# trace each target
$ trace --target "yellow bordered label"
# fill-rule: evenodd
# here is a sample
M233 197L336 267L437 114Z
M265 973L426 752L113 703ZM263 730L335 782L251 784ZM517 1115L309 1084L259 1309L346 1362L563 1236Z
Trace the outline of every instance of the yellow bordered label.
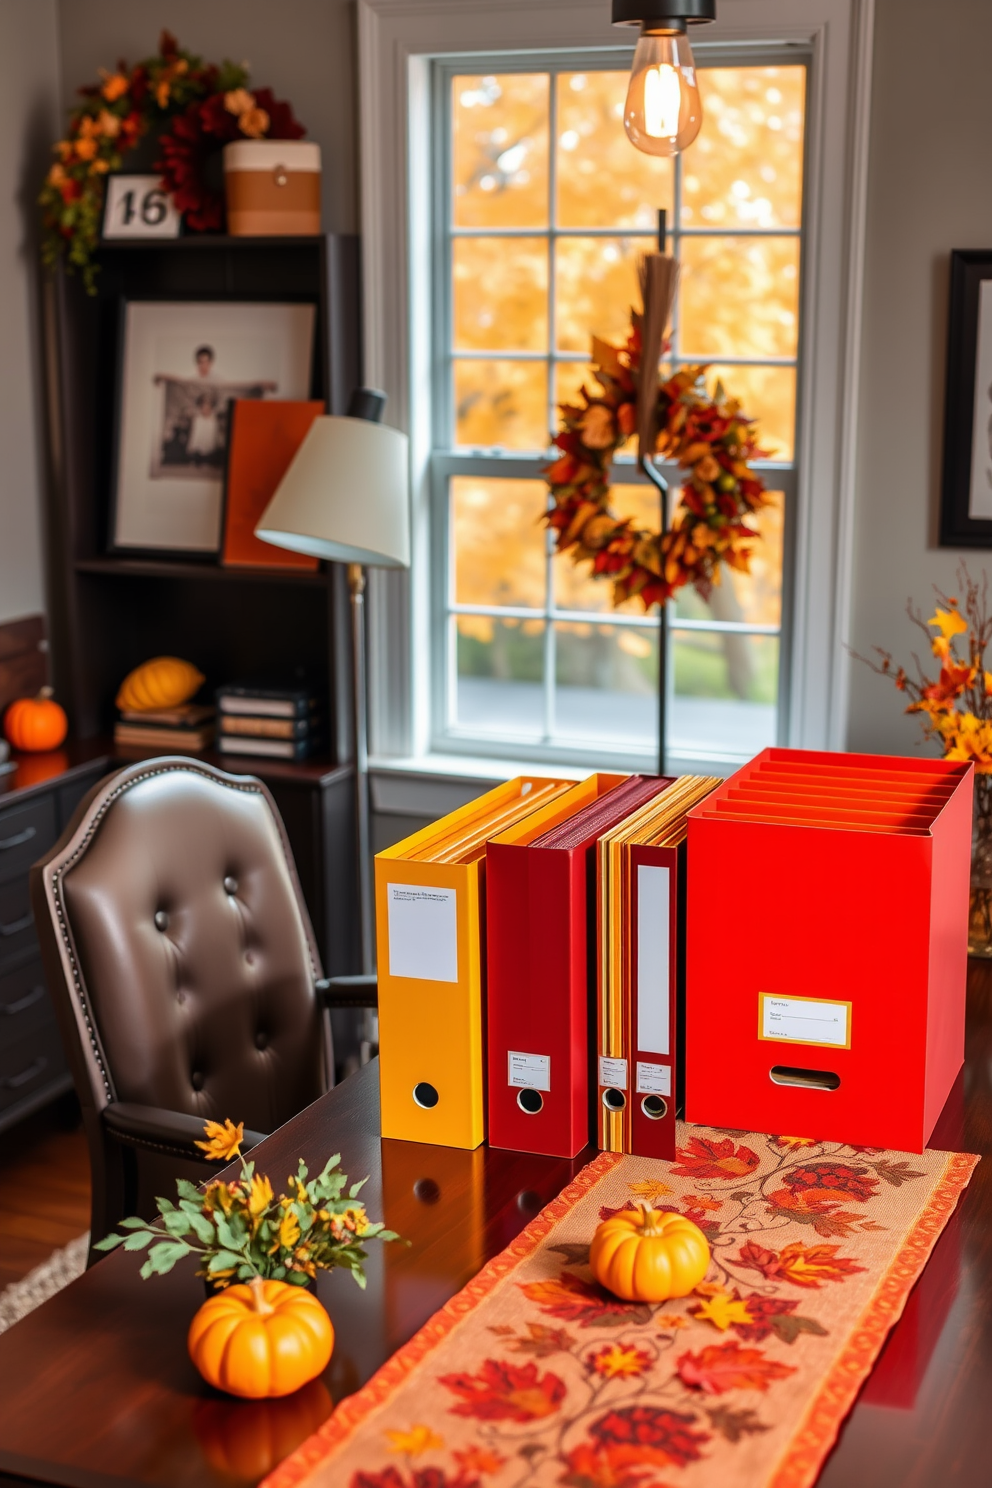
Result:
M758 1039L762 1040L824 1047L849 1049L851 1044L852 1003L848 1001L784 996L761 991L759 998Z

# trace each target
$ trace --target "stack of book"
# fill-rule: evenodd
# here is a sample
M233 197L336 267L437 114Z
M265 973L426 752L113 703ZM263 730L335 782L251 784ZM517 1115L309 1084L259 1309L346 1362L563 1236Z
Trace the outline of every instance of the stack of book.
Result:
M122 710L114 730L115 745L131 748L196 753L208 748L213 742L215 733L215 710L212 706L188 703L170 708L140 711Z
M320 739L320 719L317 694L309 687L273 687L248 684L232 684L219 689L216 696L219 719L218 750L223 754L260 756L297 761L305 759L315 752Z

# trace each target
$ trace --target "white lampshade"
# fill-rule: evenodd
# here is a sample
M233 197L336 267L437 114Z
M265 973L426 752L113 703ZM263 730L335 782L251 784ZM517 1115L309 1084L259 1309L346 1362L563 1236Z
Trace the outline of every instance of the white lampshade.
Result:
M314 421L254 531L257 537L276 546L334 561L392 568L409 567L408 438L396 429L364 419L324 415Z

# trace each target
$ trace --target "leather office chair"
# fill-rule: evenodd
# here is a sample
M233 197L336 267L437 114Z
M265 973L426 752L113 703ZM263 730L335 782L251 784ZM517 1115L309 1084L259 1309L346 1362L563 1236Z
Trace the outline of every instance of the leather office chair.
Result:
M244 1121L246 1151L333 1085L333 1056L327 1007L376 1006L375 977L325 978L283 824L268 789L255 777L233 776L191 758L162 757L125 768L98 784L82 802L60 841L31 871L32 902L48 979L83 1113L92 1169L92 1238L95 1243L129 1212L152 1216L155 1194L171 1195L177 1175L203 1181L210 1165L196 1146L206 1119Z

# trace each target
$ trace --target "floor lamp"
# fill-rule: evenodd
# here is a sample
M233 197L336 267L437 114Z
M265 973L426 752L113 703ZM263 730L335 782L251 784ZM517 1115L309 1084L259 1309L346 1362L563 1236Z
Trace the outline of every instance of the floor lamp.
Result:
M386 396L363 388L353 395L348 416L324 416L316 418L256 527L256 537L280 547L347 564L352 626L352 716L356 795L357 847L363 972L371 973L374 959L373 928L374 918L369 802L364 597L366 567L408 568L410 561L408 437L379 422Z

